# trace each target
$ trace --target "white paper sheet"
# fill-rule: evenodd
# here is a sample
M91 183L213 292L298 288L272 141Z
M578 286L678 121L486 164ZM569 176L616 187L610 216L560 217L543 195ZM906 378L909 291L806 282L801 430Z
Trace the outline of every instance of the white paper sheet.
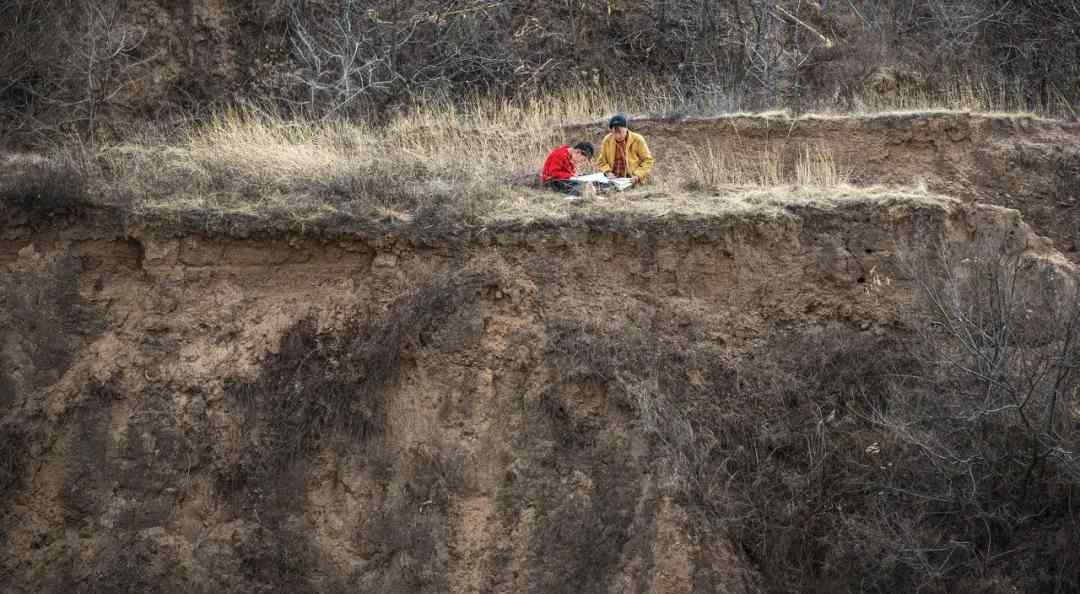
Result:
M575 182L610 183L610 180L602 173L594 173L590 174L571 177L570 180Z
M585 175L571 177L570 180L576 182L610 184L614 185L616 189L621 191L633 186L633 182L632 178L625 177L619 178L608 178L604 173L593 173Z

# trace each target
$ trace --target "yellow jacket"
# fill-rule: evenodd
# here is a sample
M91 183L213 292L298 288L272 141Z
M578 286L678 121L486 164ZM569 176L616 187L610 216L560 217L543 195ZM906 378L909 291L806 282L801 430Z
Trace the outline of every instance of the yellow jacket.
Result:
M635 132L629 131L626 143L626 159L628 176L637 176L644 182L651 171L654 164L654 159L643 137ZM614 134L608 133L603 140L600 153L595 162L597 168L604 173L611 171L615 160L616 143Z

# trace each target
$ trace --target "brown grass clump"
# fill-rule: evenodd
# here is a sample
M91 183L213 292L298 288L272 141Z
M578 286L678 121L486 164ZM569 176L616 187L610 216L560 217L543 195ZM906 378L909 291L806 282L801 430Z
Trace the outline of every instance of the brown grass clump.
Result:
M835 188L846 185L850 177L850 173L838 165L830 151L820 147L806 147L793 151L785 151L778 148L770 150L759 160L734 159L728 151L719 150L708 144L703 150L690 154L685 168L674 182L686 191L713 190L724 188L772 188L789 185L804 188Z

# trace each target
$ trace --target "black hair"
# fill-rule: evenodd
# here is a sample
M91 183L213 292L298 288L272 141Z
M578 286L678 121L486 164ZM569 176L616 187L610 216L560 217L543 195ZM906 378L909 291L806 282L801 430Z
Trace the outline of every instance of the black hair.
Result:
M616 113L609 121L609 128L620 127L628 127L628 120L625 114L621 113Z
M585 142L581 142L574 145L573 148L580 151L584 153L591 159L594 155L594 149L591 143Z

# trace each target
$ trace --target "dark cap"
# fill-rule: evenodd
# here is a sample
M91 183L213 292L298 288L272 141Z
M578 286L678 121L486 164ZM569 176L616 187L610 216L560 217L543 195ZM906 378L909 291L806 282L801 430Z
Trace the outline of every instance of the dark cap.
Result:
M594 149L591 143L586 142L582 142L577 144L572 147L586 154L589 159L593 158L594 154Z
M627 127L628 124L626 116L622 113L616 113L609 121L609 128L622 127Z

